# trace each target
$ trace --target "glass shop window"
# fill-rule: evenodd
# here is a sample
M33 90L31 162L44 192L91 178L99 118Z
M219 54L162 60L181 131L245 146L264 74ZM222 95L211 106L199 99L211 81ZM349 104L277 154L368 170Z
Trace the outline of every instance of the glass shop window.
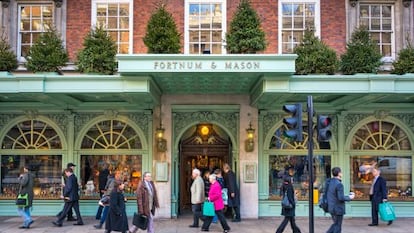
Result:
M284 175L290 174L293 178L293 185L299 200L307 200L309 192L309 175L308 156L300 155L270 155L269 160L269 181L270 185L269 190L269 199L280 199L280 188L282 184ZM331 157L329 156L314 155L314 160L313 162L314 168L313 172L314 176L314 189L318 189L321 193L326 179L330 177L331 163Z
M62 173L62 155L1 155L1 191L0 198L8 199L12 199L16 198L19 191L19 187L18 178L21 173L23 173L23 167L29 163L30 171L35 177L34 184L34 190L35 199L58 199L61 193Z
M125 192L126 196L135 196L135 192L142 177L142 155L81 155L80 176L82 198L87 199L96 199L99 195L100 180L100 175L106 167L110 173L119 175L122 180L128 184L125 187ZM101 180L106 182L105 179Z
M369 200L369 192L374 178L372 174L372 168L376 167L381 171L380 175L387 181L388 198L395 199L404 199L412 196L412 160L410 156L405 156L401 157L395 156L352 156L350 161L351 163L351 188L356 194L356 199Z

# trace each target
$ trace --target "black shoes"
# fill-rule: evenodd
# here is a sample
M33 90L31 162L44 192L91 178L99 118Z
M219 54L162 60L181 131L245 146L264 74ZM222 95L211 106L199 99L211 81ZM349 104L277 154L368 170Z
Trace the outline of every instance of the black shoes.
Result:
M69 217L68 216L67 221L77 221L77 218Z
M390 222L389 220L387 225L391 225L393 223L392 219Z
M55 221L53 222L52 222L55 226L60 227L62 227L62 224Z
M19 229L26 229L30 228L30 226L19 226Z
M368 224L368 226L378 226L378 224L376 224L370 223L372 224Z
M232 222L241 222L241 219L233 219Z
M100 229L102 228L102 224L100 223L93 226L95 227L93 228Z
M189 225L190 228L198 228L200 226L196 225Z
M79 223L79 222L72 224L75 225L84 225L84 223L82 222Z
M202 227L201 231L208 232L210 230L208 229L203 229Z

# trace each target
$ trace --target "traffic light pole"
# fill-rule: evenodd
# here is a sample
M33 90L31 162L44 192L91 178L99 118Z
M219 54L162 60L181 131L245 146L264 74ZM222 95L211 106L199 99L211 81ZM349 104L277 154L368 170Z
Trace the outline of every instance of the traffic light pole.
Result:
M308 159L309 181L309 233L314 233L314 212L313 193L314 180L313 159L313 114L314 116L313 109L313 103L312 96L308 96L307 102L308 122L308 155Z

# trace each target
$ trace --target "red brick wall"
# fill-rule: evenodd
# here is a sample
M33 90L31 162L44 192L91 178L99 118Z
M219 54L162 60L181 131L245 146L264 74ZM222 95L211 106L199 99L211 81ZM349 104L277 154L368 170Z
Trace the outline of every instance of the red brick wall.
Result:
M321 39L330 47L337 51L338 55L339 55L345 52L346 44L346 9L345 7L346 1L342 1L334 0L336 1L328 0L321 0Z
M345 51L346 41L346 22L345 1L321 0L321 39L329 46L334 49L340 54ZM76 54L82 47L83 39L91 27L91 1L68 1L67 11L67 47L72 61L76 58ZM268 44L267 48L263 53L278 53L278 0L251 0L252 5L256 10L262 22L262 27L265 31ZM133 32L133 53L139 54L147 53L147 49L143 42L146 30L146 26L151 15L155 8L155 1L151 0L134 0L134 11L133 15L134 19ZM181 44L184 45L184 0L166 0L168 10L173 16L177 25L178 30L181 35ZM230 23L236 10L240 0L227 0L227 27L230 28Z

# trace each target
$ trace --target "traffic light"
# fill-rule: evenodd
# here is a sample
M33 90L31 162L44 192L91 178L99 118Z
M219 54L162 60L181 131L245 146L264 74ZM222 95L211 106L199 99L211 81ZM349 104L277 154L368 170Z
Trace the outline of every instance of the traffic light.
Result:
M291 117L285 118L284 117L283 122L287 127L288 129L284 131L283 135L295 141L303 141L302 130L302 106L301 102L296 104L291 104L285 105L283 106L283 110L288 113L291 114Z
M317 140L320 142L325 142L330 140L332 136L330 129L332 122L331 118L327 116L322 115L318 115L317 118Z

